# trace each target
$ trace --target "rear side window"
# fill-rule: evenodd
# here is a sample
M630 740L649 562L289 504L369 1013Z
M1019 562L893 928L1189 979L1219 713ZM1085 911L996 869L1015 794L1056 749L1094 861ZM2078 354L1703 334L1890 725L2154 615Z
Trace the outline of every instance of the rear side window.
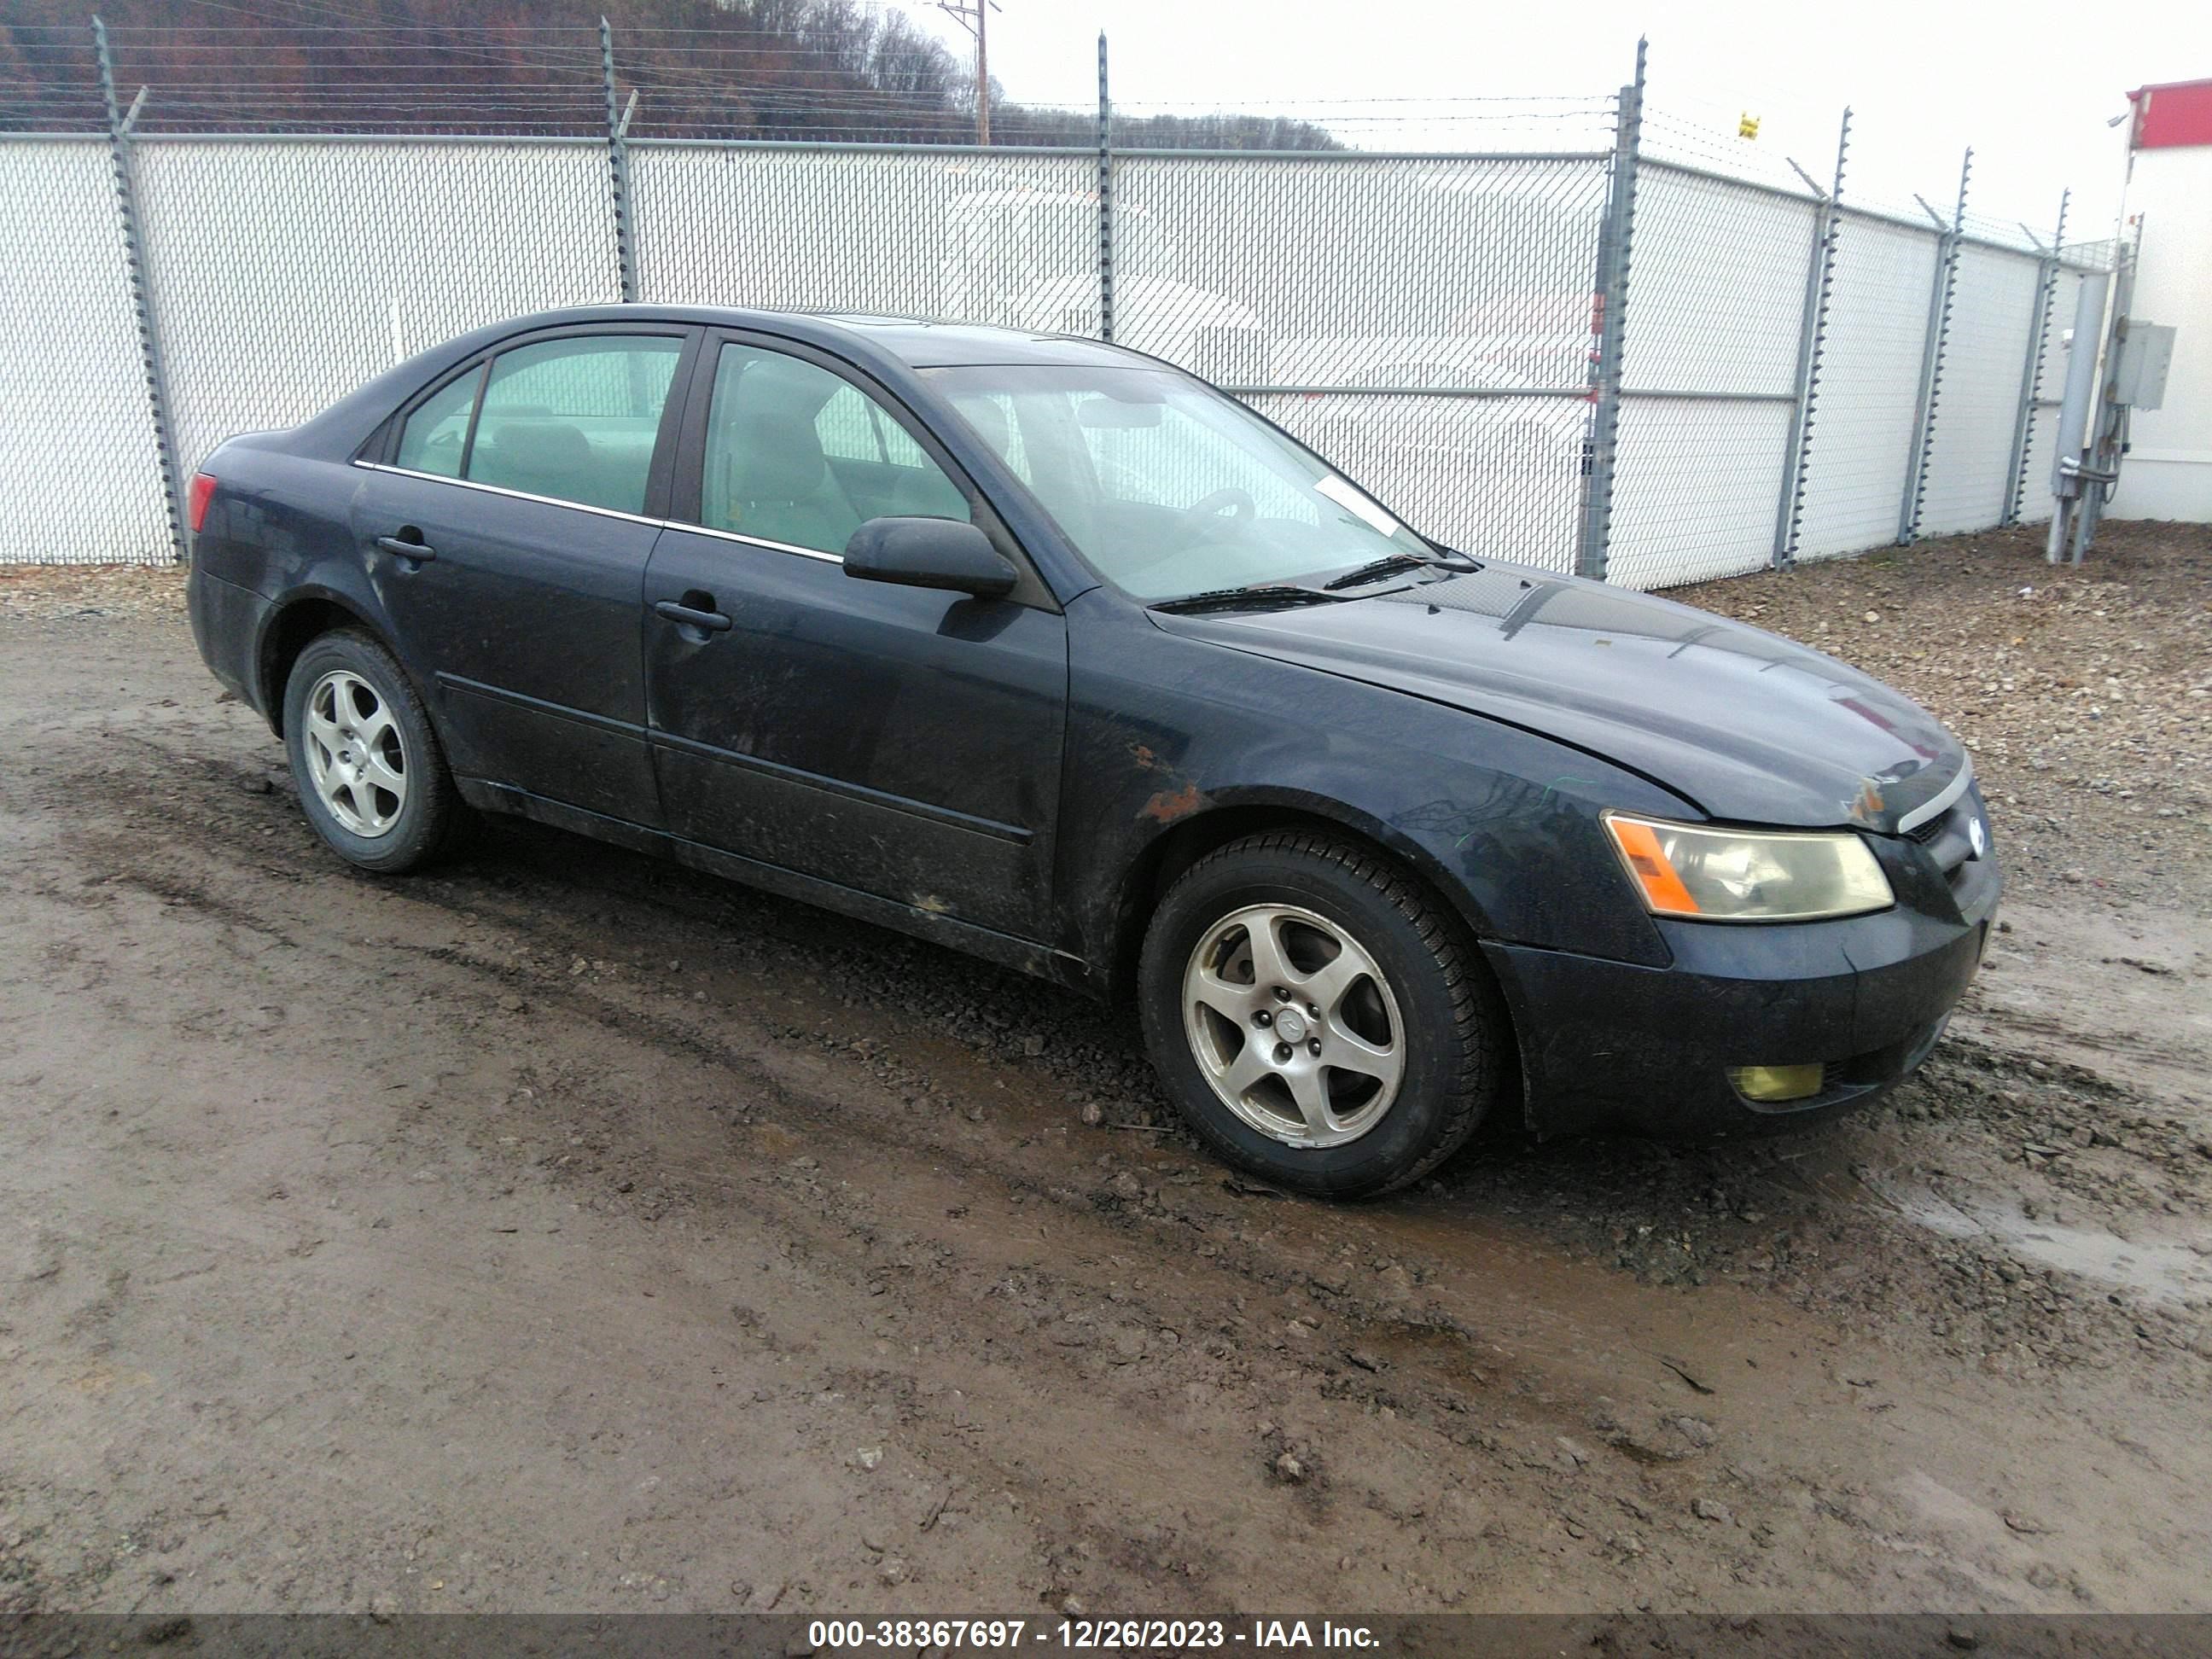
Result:
M474 367L432 394L408 416L402 431L395 465L410 470L449 477L460 476L469 422L482 379L481 367Z
M544 342L502 353L493 362L463 475L473 482L633 514L641 513L661 416L682 349L682 341L666 337L598 336Z

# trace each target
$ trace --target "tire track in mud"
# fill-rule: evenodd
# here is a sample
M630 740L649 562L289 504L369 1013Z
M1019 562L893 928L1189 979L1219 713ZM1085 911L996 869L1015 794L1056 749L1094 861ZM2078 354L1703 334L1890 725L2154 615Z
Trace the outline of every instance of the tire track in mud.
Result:
M1127 1190L1134 1176L1120 1170L1121 1188L1085 1190L1073 1184L1056 1152L1045 1170L1009 1163L992 1139L958 1147L965 1176L920 1201L912 1194L920 1160L945 1155L945 1146L874 1112L857 1124L848 1115L860 1091L848 1087L836 1107L774 1076L749 1063L732 1063L727 1047L557 980L531 989L561 1023L592 1022L665 1051L672 1047L738 1076L749 1095L804 1124L806 1145L834 1162L880 1160L886 1146L916 1155L903 1164L897 1248L910 1249L916 1215L966 1208L974 1216L979 1189L991 1198L1002 1227L1032 1226L1037 1205L1048 1206L1055 1237L1047 1248L1008 1249L1005 1235L977 1228L923 1231L936 1256L932 1293L910 1317L957 1335L957 1345L975 1352L996 1342L1019 1351L1024 1389L1120 1396L1130 1417L1149 1414L1154 1396L1179 1384L1230 1389L1262 1403L1230 1408L1254 1423L1253 1484L1263 1487L1270 1457L1300 1453L1308 1504L1318 1509L1333 1459L1282 1425L1259 1429L1259 1411L1279 1419L1283 1405L1309 1395L1364 1414L1387 1413L1399 1430L1456 1431L1419 1462L1454 1455L1455 1444L1503 1449L1501 1430L1542 1446L1549 1431L1580 1424L1564 1413L1540 1422L1496 1418L1494 1428L1464 1429L1446 1421L1468 1413L1472 1382L1486 1382L1506 1368L1497 1355L1485 1355L1487 1370L1448 1352L1428 1376L1438 1344L1465 1345L1451 1325L1431 1318L1413 1327L1419 1340L1387 1359L1372 1351L1313 1364L1250 1344L1238 1315L1212 1342L1212 1364L1146 1363L1142 1354L1096 1363L1097 1350L1117 1340L1154 1346L1166 1332L1191 1333L1190 1355L1206 1352L1199 1335L1217 1311L1262 1295L1329 1294L1341 1310L1301 1304L1279 1345L1358 1343L1392 1317L1347 1294L1343 1274L1321 1264L1334 1288L1316 1293L1310 1271L1253 1253L1231 1238L1172 1301L1128 1291L1110 1263L1193 1248L1185 1235L1219 1218L1218 1205L1175 1210L1160 1201L1171 1183ZM883 1273L874 1248L884 1224L870 1206L825 1190L817 1202L774 1202L775 1231L803 1243L809 1261L834 1263L849 1290L866 1291ZM618 1090L597 1109L607 1167L568 1171L564 1181L600 1181L637 1164L614 1147L625 1132ZM695 1157L678 1168L664 1155L648 1160L655 1177L729 1191L732 1177ZM490 965L449 947L429 947L423 954L463 977L459 994ZM1419 1516L1425 1505L1402 1497L1362 1504L1360 1512ZM1168 1179L1212 1185L1220 1178L1209 1164L1201 1175L1171 1168ZM1185 1503L1215 1497L1222 1471L1212 1468ZM1206 1563L1188 1549L1167 1552L1188 1574ZM1378 1540L1378 1552L1405 1557L1403 1540ZM980 1329L969 1309L1000 1315ZM759 1179L746 1182L747 1198L762 1203ZM716 1196L695 1190L685 1196L696 1206ZM1347 1550L1359 1528L1342 1528ZM348 953L321 951L333 963Z
M1048 1046L1104 1048L1112 1073L1104 1092L1142 1126L1167 1116L1134 1042L1100 1042L1100 1016L1067 995L928 946L739 890L707 887L663 866L533 829L496 837L486 856L458 871L391 884L331 870L337 880L363 882L386 899L428 903L454 917L492 916L515 933L592 962L612 930L670 939L668 948L714 961L718 999L784 1007L799 1020L749 1032L748 1043L773 1049L815 1038L831 1046L937 1052L933 1065L951 1069L970 1097L990 1098L1012 1082L1062 1099L1060 1122L1090 1091L1066 1086L1065 1068L993 1055L973 1040L948 1046L937 1030L990 997L1005 996L1022 1011L1006 1025L1042 1027ZM1649 1153L1516 1149L1492 1160L1465 1159L1445 1174L1452 1193L1512 1212L1506 1182L1523 1173L1557 1189L1594 1170L1606 1179L1589 1195L1628 1224L1613 1230L1623 1261L1670 1275L1674 1267L1660 1255L1641 1261L1632 1242L1654 1231L1652 1212L1669 1197L1630 1165ZM1829 1206L1841 1200L1858 1226L1885 1231L1924 1256L1939 1245L1880 1195L1852 1203L1855 1178L1824 1194ZM287 819L265 850L278 854L293 879L309 882L331 861L280 798L263 798L264 821L272 809ZM1715 1179L1738 1185L1775 1155L1757 1147L1711 1160ZM894 994L842 994L840 982L897 985ZM237 808L217 787L207 793L231 810L206 821L211 829L238 818ZM526 969L485 963L518 987L532 981ZM574 913L580 891L605 921L588 923ZM69 794L98 793L104 781L97 775L76 780ZM1798 1287L1796 1299L1814 1305L1825 1299L1819 1285ZM190 758L179 753L167 769L171 776L191 775ZM988 1139L965 1136L960 1155L973 1158ZM1565 1242L1602 1245L1586 1225ZM1933 1117L1907 1091L1903 1112ZM2112 1099L2124 1097L2098 1079L2094 1087ZM2108 1322L2131 1332L2126 1311ZM934 1085L926 1072L913 1079L924 1090ZM2097 1133L2073 1122L2068 1134ZM2045 1356L2063 1351L2051 1340Z
M281 796L262 799L261 818L281 813L278 833L256 850L276 854L294 879L313 883L318 872L455 917L491 919L539 951L598 963L611 936L653 937L654 949L708 962L716 1003L748 1008L746 1047L771 1052L811 1042L848 1051L857 1043L872 1068L887 1050L930 1057L908 1080L924 1095L989 1101L1014 1085L1048 1102L1047 1122L1063 1124L1102 1093L1115 1115L1184 1146L1133 1039L1115 1040L1107 1016L1068 995L930 946L532 827L491 831L490 846L471 864L401 883L380 883L338 871ZM1500 1148L1493 1135L1486 1156L1461 1158L1438 1183L1458 1210L1533 1218L1554 1242L1610 1254L1640 1272L1696 1279L1774 1259L1723 1229L1682 1249L1644 1248L1643 1240L1680 1238L1659 1224L1686 1177L1712 1191L1753 1187L1800 1153L1754 1145L1689 1160L1632 1145ZM1987 1097L1954 1061L2001 1073L2043 1062L1961 1042L1888 1110L1954 1137L1963 1124L1985 1130ZM1840 1172L1795 1220L1805 1226L1832 1225L1835 1212L1891 1251L1915 1255L1939 1279L1960 1242L1929 1234L1855 1176ZM2142 1107L2142 1097L2082 1067L2045 1067L2033 1079L2045 1092L2066 1085L2055 1105L2069 1140L2102 1133L2094 1122L2118 1102ZM1955 1146L1905 1144L1861 1122L1808 1142L1831 1150L1856 1135L1869 1152L1909 1170L1929 1154L1938 1166ZM1871 1321L1888 1317L1890 1297L1816 1281L1792 1285L1792 1299L1811 1307L1854 1304ZM2158 1204L2201 1208L2204 1182L2188 1162L2156 1170ZM1809 1196L1787 1182L1755 1200L1704 1206L1713 1222ZM2136 1341L2137 1310L2104 1314L2093 1296L2080 1304L2108 1339ZM519 991L545 982L533 967L483 956L479 967ZM2097 1173L2085 1182L2063 1164L2057 1175L2079 1197L2130 1193L2121 1177ZM1929 1328L1954 1323L1955 1286L1918 1297ZM1042 1033L1048 1060L1008 1052L998 1031ZM997 1030L978 1024L971 1012L997 998L1018 1010ZM1516 1206L1511 1184L1521 1178L1552 1191L1551 1206ZM714 1049L719 1043L677 1023L662 1024L664 1041ZM2047 1329L2039 1340L2045 1362L2065 1355L2067 1333ZM240 816L218 786L208 792L216 824ZM994 1138L960 1135L959 1156L982 1156ZM2186 1324L2153 1343L2160 1351L2196 1340ZM1103 1062L1104 1080L1068 1075L1073 1065ZM626 1005L638 1018L652 1000L648 982ZM70 795L101 788L97 776L76 781ZM189 775L190 757L178 753L167 771ZM1994 1261L1977 1273L2002 1276Z
M744 1206L816 1279L831 1275L854 1301L884 1287L884 1253L939 1248L925 1303L892 1315L935 1351L982 1352L995 1341L1019 1353L1019 1395L1084 1397L1102 1420L1118 1413L1127 1428L1156 1413L1152 1397L1181 1380L1171 1349L1166 1364L1142 1364L1144 1354L1121 1352L1102 1365L1096 1356L1135 1332L1140 1346L1155 1346L1176 1323L1195 1333L1195 1309L1188 1302L1168 1307L1038 1261L1031 1247L960 1255L948 1249L917 1243L911 1231L889 1232L868 1206L811 1176L792 1177L786 1170L720 1176L721 1188L743 1188ZM1154 1471L1145 1502L1129 1515L1095 1516L1096 1498L1086 1499L1053 1528L1065 1549L1084 1551L1147 1582L1195 1583L1210 1577L1212 1548L1201 1541L1228 1522L1218 1506L1242 1485L1261 1490L1263 1460L1256 1448L1249 1459L1254 1479L1225 1482L1218 1459L1200 1475ZM1051 1261L1096 1267L1131 1251L1115 1206L1073 1193L1054 1192L1074 1239L1053 1242ZM859 1344L831 1341L819 1325L796 1340L832 1369L824 1383L910 1396L915 1384L868 1359ZM1025 1479L1019 1466L947 1453L969 1449L940 1431L925 1455L968 1472L967 1480L981 1486L1011 1485L1039 1507L1051 1503L1060 1483ZM1376 1548L1405 1563L1413 1559L1386 1508L1377 1522L1356 1514L1334 1534L1336 1549ZM1270 1366L1255 1384L1273 1397L1291 1398L1314 1389L1314 1368L1287 1363ZM975 1203L978 1183L969 1178L921 1197L908 1190L901 1213L966 1207L941 1201L957 1196ZM605 1018L609 1011L581 994L562 999L561 1012L609 1024L611 1037L635 1038L635 1021ZM402 1253L415 1273L459 1278L471 1265L467 1260L416 1249ZM1301 1441L1315 1522L1328 1518L1331 1506L1319 1501L1328 1464ZM1166 1525L1146 1516L1163 1508L1168 1515L1206 1510L1203 1524ZM623 1103L613 1098L603 1104L569 1102L568 1113L619 1115ZM202 1242L218 1249L236 1248L236 1232L201 1230ZM562 1182L604 1181L607 1169L590 1167L568 1172ZM1000 1219L1009 1227L1030 1218L1014 1212L1025 1194L1015 1190ZM1006 1237L985 1228L963 1231L988 1243ZM825 1121L822 1139L836 1142L848 1138ZM346 958L334 951L318 967L325 971ZM1293 1443L1279 1434L1266 1444L1287 1451ZM1048 1328L1037 1344L1021 1341L1042 1326ZM1363 1392L1338 1390L1334 1398L1358 1401ZM702 1172L692 1164L683 1173L695 1181ZM1236 1577L1250 1583L1249 1567Z
M531 830L499 833L477 861L403 884L352 877L327 859L286 796L246 793L253 768L200 762L179 731L170 799L151 804L108 769L65 765L27 779L72 856L131 890L290 945L295 981L404 984L421 1020L457 1027L489 1048L555 1047L544 1075L584 1144L544 1156L547 1188L656 1227L746 1225L812 1284L770 1310L741 1302L773 1340L806 1347L831 1383L892 1400L932 1461L973 1487L1016 1486L1050 1515L1048 1592L1092 1594L1084 1559L1149 1587L1264 1582L1265 1553L1239 1541L1233 1515L1257 1502L1307 1565L1340 1535L1357 1573L1395 1555L1436 1597L1540 1576L1573 1550L1585 1583L1621 1598L1749 1575L1835 1594L1859 1571L1815 1549L1789 1568L1686 1512L1686 1493L1719 1478L1748 1528L1795 1541L1792 1492L1851 1509L1815 1455L1759 1450L1765 1471L1748 1481L1719 1473L1701 1400L1664 1370L1668 1356L1714 1379L1729 1349L1720 1327L1760 1306L1755 1291L1702 1312L1618 1272L1553 1199L1656 1218L1676 1188L1621 1171L1647 1150L1500 1154L1414 1198L1351 1212L1251 1195L1175 1139L1077 1127L1077 1104L1106 1092L1121 1113L1156 1111L1133 1044L1103 1035L1087 1005L924 945L729 889L617 853ZM1160 1483L1123 1459L1086 1454L1054 1470L1066 1437L1030 1430L986 1448L977 1437L1042 1409L1079 1400L1125 1427L1194 1416L1188 1473ZM962 1427L927 1415L920 1366L888 1364L842 1316L881 1304L900 1341L941 1364L1000 1350ZM501 1100L392 1132L414 1156L459 1136L474 1154L544 1130L544 1102ZM1809 1386L1844 1346L1781 1305L1762 1318L1771 1387ZM655 1056L678 1067L687 1088L672 1104L640 1102ZM1005 1027L963 1012L996 997L1017 1006ZM663 981L640 957L707 963ZM1045 1036L1043 1057L1018 1053L1024 1028ZM1778 1349L1794 1341L1814 1355L1793 1371ZM1826 1222L1836 1200L1815 1194L1808 1213ZM1103 1055L1103 1085L1073 1069ZM129 830L152 818L167 840Z

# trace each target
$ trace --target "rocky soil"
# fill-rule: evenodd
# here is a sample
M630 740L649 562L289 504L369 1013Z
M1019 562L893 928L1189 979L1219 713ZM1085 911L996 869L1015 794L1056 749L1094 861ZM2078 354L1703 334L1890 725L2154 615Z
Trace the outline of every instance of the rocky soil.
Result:
M2017 896L2050 897L2074 886L2081 900L2129 899L2158 906L2185 894L2201 904L2212 884L2212 527L2117 521L2101 526L2094 550L2080 568L2046 564L2039 526L1885 550L1826 566L1706 584L1670 595L1812 644L1893 684L1940 714L1972 751L2008 849L2008 874Z

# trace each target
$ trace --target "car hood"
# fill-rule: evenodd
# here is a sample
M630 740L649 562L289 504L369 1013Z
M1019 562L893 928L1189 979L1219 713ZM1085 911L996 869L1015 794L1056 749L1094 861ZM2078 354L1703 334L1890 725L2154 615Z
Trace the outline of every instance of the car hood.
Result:
M1495 563L1479 571L1331 605L1243 612L1153 615L1160 626L1176 634L1406 692L1553 738L1644 775L1718 819L1796 828L1857 824L1885 833L1952 782L1966 762L1960 746L1939 722L1910 699L1838 661L1762 630L1645 594Z

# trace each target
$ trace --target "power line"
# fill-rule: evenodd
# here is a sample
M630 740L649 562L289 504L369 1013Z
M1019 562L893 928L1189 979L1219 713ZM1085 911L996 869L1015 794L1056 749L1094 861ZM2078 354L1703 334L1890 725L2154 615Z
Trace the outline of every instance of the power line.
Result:
M986 147L990 143L990 90L988 67L988 15L990 11L1002 9L994 0L933 0L938 9L956 19L971 33L975 44L975 56L976 141Z

